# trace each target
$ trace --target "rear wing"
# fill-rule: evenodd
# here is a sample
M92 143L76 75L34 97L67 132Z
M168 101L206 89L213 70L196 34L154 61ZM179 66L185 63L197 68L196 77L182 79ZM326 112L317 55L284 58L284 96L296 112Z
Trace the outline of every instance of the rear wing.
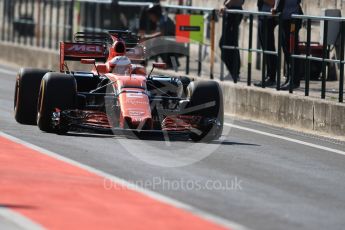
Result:
M74 36L74 41L80 43L89 43L106 44L112 44L112 38L110 34L109 33L101 32L77 32Z
M99 43L111 45L115 42L113 41L119 40L123 41L126 45L127 47L132 48L139 44L139 36L135 35L129 30L110 30L107 32L79 32L74 35L74 41L79 43L96 43L101 44Z
M102 62L106 62L108 57L108 50L105 44L95 43L84 43L78 42L74 43L68 42L61 42L60 45L60 71L63 72L65 71L65 65L66 67L65 61L79 61L83 59L94 59L97 61Z

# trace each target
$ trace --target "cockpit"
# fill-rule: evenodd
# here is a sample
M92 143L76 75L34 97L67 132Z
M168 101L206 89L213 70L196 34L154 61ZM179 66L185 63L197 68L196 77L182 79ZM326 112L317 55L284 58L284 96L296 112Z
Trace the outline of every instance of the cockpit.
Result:
M118 57L114 57L109 63L109 68L113 74L120 75L130 76L131 72L131 62L129 58L125 56L116 56Z

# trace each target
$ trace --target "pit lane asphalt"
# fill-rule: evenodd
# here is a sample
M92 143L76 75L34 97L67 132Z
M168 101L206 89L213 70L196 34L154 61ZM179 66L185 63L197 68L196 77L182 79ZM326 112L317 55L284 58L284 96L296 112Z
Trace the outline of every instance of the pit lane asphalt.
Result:
M215 145L219 144L219 148L206 158L193 164L182 167L167 168L149 164L130 154L121 144L125 142L129 145L142 147L143 155L151 156L142 141L129 139L123 136L100 136L81 134L74 134L65 136L43 133L34 126L24 126L16 123L12 113L15 76L12 72L17 70L0 67L0 131L84 164L134 183L153 182L158 180L162 182L155 185L148 184L144 187L223 218L228 219L252 229L344 229L345 221L345 156L295 143L238 129L232 128L222 143L217 142L209 145ZM345 142L334 142L328 139L276 128L252 122L227 118L227 122L232 122L236 125L287 137L343 151L345 150ZM196 183L204 185L209 181L230 182L239 182L238 186L226 189L188 189L180 183ZM188 154L183 150L193 143L184 141L174 141L176 154ZM151 146L159 148L167 148L167 144L163 141L151 140L144 140ZM197 144L201 148L206 148L207 144ZM152 158L158 156L152 153Z

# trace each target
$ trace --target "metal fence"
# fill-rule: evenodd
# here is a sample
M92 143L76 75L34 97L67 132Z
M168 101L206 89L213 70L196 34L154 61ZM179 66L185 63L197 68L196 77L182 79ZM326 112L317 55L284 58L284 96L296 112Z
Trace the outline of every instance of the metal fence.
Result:
M310 90L310 62L313 61L319 62L322 66L321 85L321 98L326 99L326 83L327 79L326 68L329 63L334 63L339 65L340 72L339 83L339 89L338 101L343 103L344 97L344 58L345 18L335 17L326 17L303 15L292 15L295 21L292 25L290 42L293 43L297 40L297 36L299 36L294 29L297 22L297 20L306 22L307 35L306 48L305 54L299 54L295 48L292 49L291 58L291 74L295 73L294 59L304 60L305 66L305 96L309 96ZM276 77L277 81L276 89L280 90L282 70L283 65L282 60L281 44L282 42L282 18L278 15L273 15L269 13L240 10L227 10L225 14L240 14L249 18L249 32L248 47L223 46L224 49L236 50L248 52L247 69L247 84L249 87L252 83L252 53L258 53L262 54L262 67L261 71L262 77L262 87L265 88L266 68L266 60L268 55L274 55L277 59ZM278 21L278 48L276 52L262 49L257 49L253 48L253 23L254 17L262 17L264 22L264 30L267 31L265 21L271 17L276 17ZM339 58L335 60L329 58L330 48L327 41L328 33L328 26L330 21L339 23L340 27L339 40L340 54L338 54ZM324 23L323 30L322 57L316 57L311 54L311 41L312 21L322 22ZM294 76L289 76L289 92L293 94ZM264 35L263 41L267 48L267 39ZM221 80L223 76L223 71L221 71ZM294 43L289 45L295 47Z
M217 10L213 8L208 8L196 7L186 6L166 5L162 7L169 13L180 14L184 13L187 14L193 14L208 15L205 23L210 26L210 44L203 43L203 44L199 43L198 51L197 66L197 75L200 76L202 69L202 47L207 45L210 49L210 66L209 64L210 70L210 79L214 79L215 49L215 45L216 41L215 40L216 14ZM190 71L190 43L186 43L185 45L188 51L188 55L186 55L186 74L188 75Z
M302 15L293 15L294 20L301 20L306 22L307 31L306 54L304 55L300 55L294 54L295 50L293 50L293 55L290 57L293 59L300 59L305 60L305 96L309 96L310 75L310 71L311 61L319 62L322 66L321 85L321 98L324 99L326 98L326 70L327 64L332 63L338 64L340 69L339 80L339 90L338 101L343 103L344 97L344 51L345 29L345 18L329 17L321 17ZM311 54L311 29L312 21L324 21L323 32L323 38L322 57L316 57ZM329 58L328 31L328 26L330 22L336 22L340 24L340 31L339 35L340 43L340 54L338 54L339 58L335 60ZM290 78L290 85L293 85L293 80L294 79ZM294 89L290 88L290 93L292 93ZM294 65L292 65L292 71L294 71ZM294 37L298 36L295 32Z
M209 47L210 51L210 79L214 79L214 75L215 51L215 34L216 20L217 16L216 14L217 10L214 8L201 7L197 7L177 5L162 5L162 7L165 11L164 13L175 16L179 14L189 14L204 15L206 19L205 24L210 26L210 44L204 43L200 43L198 48L197 67L197 75L201 77L202 67L202 49L204 46ZM136 7L140 6L143 10L153 4L149 2L135 2L119 1L118 4L120 6L132 7ZM187 51L185 56L186 60L185 67L185 73L188 75L190 72L191 57L190 52L190 43L184 43L185 48Z
M263 23L264 29L267 33L267 18L277 18L280 23L280 15L273 15L270 13L252 11L238 10L228 10L224 12L224 16L227 14L238 14L249 17L249 32L248 47L244 47L226 46L228 45L223 46L223 49L238 50L248 52L247 69L247 85L251 87L252 81L252 69L253 53L263 54L262 69L262 88L265 88L266 68L266 61L268 55L272 55L276 56L278 60L281 60L281 49L277 49L277 51L272 51L261 49L257 49L253 48L253 37L254 17L258 18L259 17L263 17ZM277 74L277 90L280 90L281 74L281 62L279 61L276 68ZM278 31L279 29L278 47L282 46L281 45L281 27L279 22ZM263 42L267 48L267 39L266 34L264 31ZM222 62L221 79L223 79L224 68ZM223 25L222 32L224 35L226 32ZM237 83L236 80L235 78L235 83Z
M129 29L136 33L138 29L138 19L143 10L157 1L156 0L135 2L131 1L94 1L60 0L0 0L0 4L2 15L0 13L1 23L1 33L0 40L5 41L51 49L57 49L59 41L68 41L73 39L73 33L78 31L91 32L105 32L112 29ZM205 15L206 20L205 24L210 26L210 43L199 44L199 54L197 58L197 73L200 77L202 70L202 49L205 47L210 49L210 78L214 79L215 45L216 9L212 8L208 8L173 5L163 5L164 12L171 15L182 14L192 14ZM190 72L191 57L190 54L190 43L185 43L184 46L187 51L185 68L187 76ZM126 16L127 25L122 24L123 16Z
M52 48L57 48L59 40L71 40L73 32L74 12L74 1L63 1L41 0L0 0L0 4L2 8L1 41L15 42L21 44L54 49Z
M96 32L105 31L113 29L124 29L128 26L121 24L119 11L126 11L126 9L117 9L118 5L114 2L110 0L100 0L96 1L80 0L0 0L0 40L5 41L51 49L57 49L59 41L68 41L73 39L73 33L80 31ZM127 11L125 15L130 15ZM136 18L136 15L131 16Z

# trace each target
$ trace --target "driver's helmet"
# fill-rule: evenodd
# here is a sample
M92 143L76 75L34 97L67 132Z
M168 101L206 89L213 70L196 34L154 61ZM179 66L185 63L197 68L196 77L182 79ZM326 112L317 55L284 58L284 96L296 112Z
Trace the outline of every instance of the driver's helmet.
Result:
M112 73L119 75L130 75L131 66L131 62L129 58L125 56L116 56L118 57L114 57L109 63L109 69L110 69Z

